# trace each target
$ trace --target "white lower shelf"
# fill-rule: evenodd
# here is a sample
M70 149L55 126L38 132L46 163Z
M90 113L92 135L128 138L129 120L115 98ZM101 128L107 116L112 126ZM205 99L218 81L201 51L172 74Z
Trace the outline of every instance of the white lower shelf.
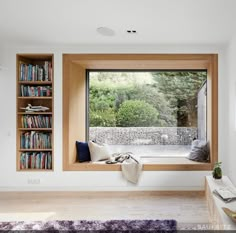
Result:
M222 179L218 180L215 179L211 176L207 176L206 179L206 195L209 213L212 221L212 224L216 230L236 230L236 223L231 220L224 212L221 207L225 207L230 209L234 211L236 211L236 201L230 202L231 203L226 203L221 200L212 193L214 189L222 187L229 187L234 185L232 183L227 176L223 176Z

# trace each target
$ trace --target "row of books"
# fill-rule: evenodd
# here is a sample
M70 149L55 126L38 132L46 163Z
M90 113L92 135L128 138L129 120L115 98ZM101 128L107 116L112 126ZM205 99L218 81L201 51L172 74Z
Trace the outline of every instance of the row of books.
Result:
M51 128L52 124L52 116L38 115L33 116L31 115L23 115L21 118L22 127L25 128Z
M51 152L24 152L26 153L21 153L20 158L20 169L52 169L52 156Z
M51 147L51 133L40 132L34 131L30 131L32 132L27 132L21 133L20 140L21 148L24 149L50 149Z
M40 96L48 96L46 97L52 96L52 86L35 86L21 85L20 88L20 96L24 97L25 96L33 96L31 97Z
M36 65L20 63L20 81L52 81L52 63L49 61L45 61L43 65Z

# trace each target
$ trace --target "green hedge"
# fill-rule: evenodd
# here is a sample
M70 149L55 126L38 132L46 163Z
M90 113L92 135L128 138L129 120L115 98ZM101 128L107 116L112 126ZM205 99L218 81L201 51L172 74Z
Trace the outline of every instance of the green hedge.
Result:
M117 114L117 126L124 127L146 127L155 125L157 121L158 117L158 113L156 109L149 104L144 101L138 100L128 100L126 101L125 101L121 104Z
M90 111L89 119L89 123L91 127L99 127L97 126L104 127L115 127L116 125L116 119L115 112L113 110L109 109L105 111Z

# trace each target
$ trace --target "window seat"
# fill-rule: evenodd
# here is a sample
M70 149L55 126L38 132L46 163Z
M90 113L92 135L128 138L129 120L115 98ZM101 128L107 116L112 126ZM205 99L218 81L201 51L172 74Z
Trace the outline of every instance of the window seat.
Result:
M195 162L190 160L186 158L181 157L175 158L177 157L170 157L166 158L144 158L140 160L143 164L143 170L146 171L185 171L210 170L212 169L210 163L205 163ZM106 165L104 161L100 162L84 162L82 163L76 162L70 165L73 171L120 171L121 169L121 165L119 164L107 164Z

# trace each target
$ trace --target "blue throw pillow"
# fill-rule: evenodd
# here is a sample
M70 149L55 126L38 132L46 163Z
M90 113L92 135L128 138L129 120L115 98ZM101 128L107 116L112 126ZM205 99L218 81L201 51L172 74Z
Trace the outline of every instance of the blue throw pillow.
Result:
M89 149L88 144L87 142L82 142L76 141L77 156L77 160L80 162L92 161L91 160L90 153Z

